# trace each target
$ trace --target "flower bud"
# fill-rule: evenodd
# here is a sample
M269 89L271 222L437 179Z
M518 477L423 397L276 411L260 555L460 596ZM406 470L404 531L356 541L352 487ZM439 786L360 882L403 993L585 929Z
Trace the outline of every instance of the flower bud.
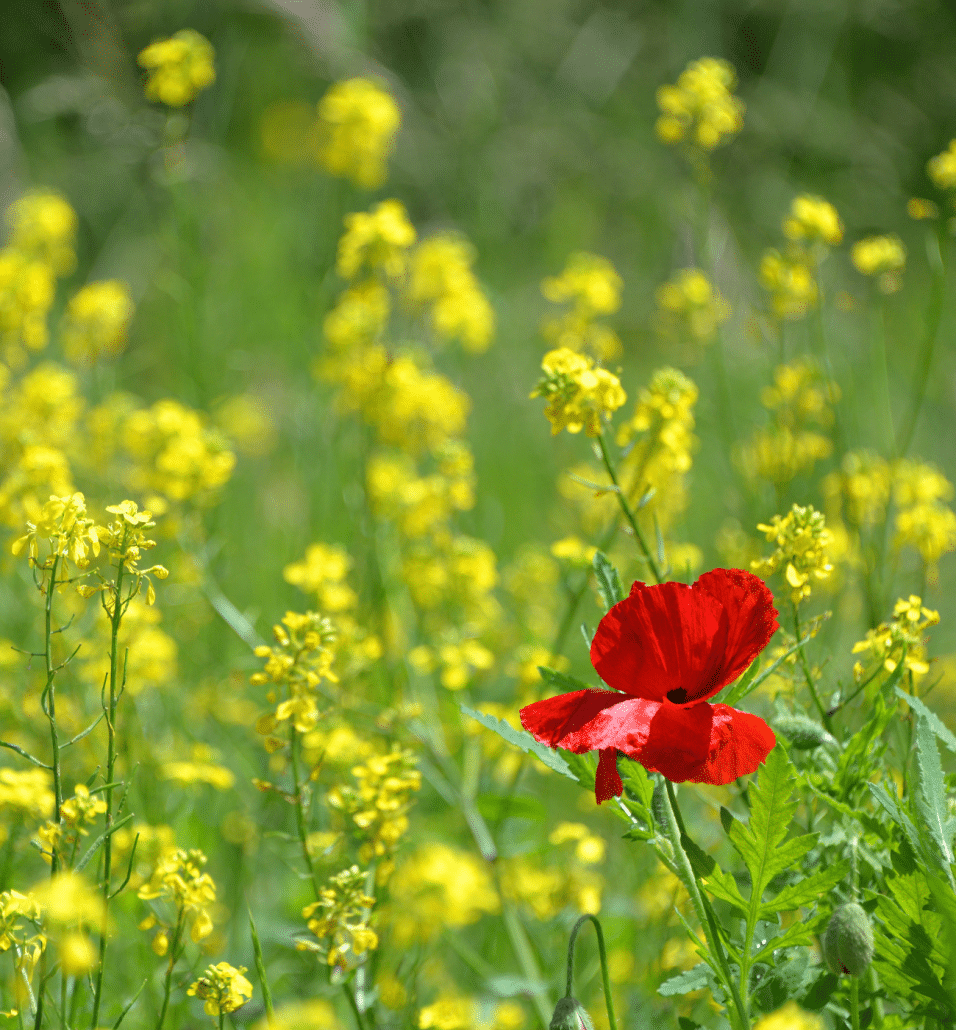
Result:
M806 716L800 715L784 716L776 720L772 726L790 740L795 748L802 750L814 749L822 744L838 744L835 738L822 726Z
M582 1005L570 995L559 1000L557 1004L549 1026L549 1030L594 1030L594 1025L592 1019Z
M835 909L821 943L824 960L834 974L861 975L869 965L874 955L874 936L867 914L859 904L849 903Z

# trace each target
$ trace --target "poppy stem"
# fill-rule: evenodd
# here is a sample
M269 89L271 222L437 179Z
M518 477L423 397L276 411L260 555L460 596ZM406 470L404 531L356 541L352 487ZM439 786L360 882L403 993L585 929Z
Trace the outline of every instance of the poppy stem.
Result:
M602 972L603 986L610 1030L616 1030L616 1023L610 985L604 937L601 925L595 915L585 914L578 919L572 930L568 947L566 997L573 997L573 969L574 949L577 935L584 922L589 919L593 922L596 930Z
M613 484L617 488L615 492L624 515L632 529L656 583L661 584L664 580L664 576L649 548L647 542L620 484L608 450L602 427L596 438L605 468Z
M708 928L708 942L715 953L720 968L725 989L732 995L737 1014L737 1025L744 1030L750 1030L750 1022L746 1006L731 972L713 912L705 895L701 889L682 843L681 836L687 836L672 782L662 776L665 789L663 796L663 812L676 863L681 873L681 878L690 895L700 923Z

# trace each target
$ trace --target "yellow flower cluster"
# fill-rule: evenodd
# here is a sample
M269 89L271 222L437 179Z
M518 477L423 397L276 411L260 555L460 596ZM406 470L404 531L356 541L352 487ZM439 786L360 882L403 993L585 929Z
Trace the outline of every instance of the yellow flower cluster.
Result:
M864 238L855 243L851 249L851 259L854 266L861 274L877 277L878 286L881 292L889 294L897 291L902 284L901 274L906 262L906 247L897 235L881 235Z
M785 253L773 248L766 250L760 264L759 276L761 284L771 295L773 310L778 317L793 319L803 317L809 309L816 305L819 294L815 270L827 254L829 248L840 243L843 236L843 225L834 207L822 198L809 195L800 195L792 202L790 214L783 221L783 233L791 241Z
M75 364L90 364L103 355L112 357L121 353L125 346L127 329L135 308L127 285L117 280L107 280L88 284L77 292L68 302L61 330L61 339L65 358Z
M334 645L338 635L329 620L313 612L299 613L290 611L272 628L276 646L261 645L255 649L256 657L266 659L263 671L255 673L250 677L250 683L257 686L271 684L267 699L276 705L274 711L260 717L256 725L257 731L264 736L266 749L272 754L286 746L286 741L274 736L280 724L289 720L297 732L304 733L314 729L320 717L319 692L325 683L338 683L338 678L331 668L335 656Z
M824 1024L819 1015L801 1009L793 999L774 1012L760 1018L754 1026L754 1030L822 1030Z
M36 521L27 521L27 533L14 542L11 549L15 555L26 549L32 564L48 570L55 563L62 563L62 568L71 562L80 569L85 569L100 551L100 528L96 527L92 519L88 518L84 495L78 492L68 496L51 496L35 516ZM40 551L40 540L46 541L48 553L41 558ZM61 580L66 577L66 567L63 574Z
M574 863L547 866L529 857L518 856L501 861L501 890L505 897L525 907L539 920L551 920L568 905L572 905L581 913L596 914L600 911L604 879L594 871Z
M802 472L811 470L816 462L830 456L833 446L830 438L810 427L814 422L818 427L829 428L834 421L833 406L840 398L839 386L827 379L812 359L803 359L790 365L782 365L775 368L773 385L764 389L761 395L762 404L772 413L772 422L767 426L756 429L749 441L737 446L734 457L739 468L749 479L763 479L773 483L786 483Z
M421 674L428 674L441 667L440 682L447 689L458 691L469 685L472 681L476 672L491 669L494 664L494 654L487 648L474 639L465 639L458 642L443 643L436 648L420 644L408 653L408 661Z
M844 456L839 470L828 474L821 484L834 512L838 512L841 500L845 518L855 529L869 529L884 520L891 495L892 477L890 464L879 455L870 451L848 451Z
M365 892L368 874L354 865L349 868L333 875L319 892L320 900L304 908L302 913L317 941L299 940L297 946L299 950L308 950L323 954L328 965L352 968L361 961L360 956L378 947L378 936L369 924L369 912L376 900Z
M49 773L39 768L19 771L5 767L0 769L0 811L5 813L4 824L0 832L0 838L6 839L8 832L8 824L14 824L22 820L37 820L47 818L53 812L55 800L51 788L51 778Z
M597 361L608 361L620 356L622 349L621 341L613 330L597 320L600 316L613 314L620 308L623 283L611 262L601 256L585 252L577 252L570 255L561 276L545 278L540 286L546 299L556 304L569 304L568 310L559 318L545 322L542 328L544 336L557 349L565 348L575 352L589 350Z
M915 675L924 675L929 672L929 665L926 659L924 631L940 622L939 613L924 607L919 596L911 595L906 599L899 599L894 606L893 619L888 623L881 623L877 628L867 631L866 638L853 646L853 654L867 652L870 659L876 659L888 673L893 673L902 659L906 669ZM854 667L855 678L859 681L863 677L864 669L858 662Z
M349 816L362 842L358 853L360 861L368 864L373 858L384 859L380 880L386 879L392 868L391 858L400 839L408 829L407 813L412 803L411 795L421 789L421 776L414 753L394 745L390 754L372 756L350 770L358 783L355 788L338 783L327 793L327 803L333 808Z
M730 316L730 306L721 294L699 268L686 268L678 271L655 292L658 306L658 325L665 333L672 334L679 329L688 331L693 338L700 341L707 341L714 335L718 326Z
M6 210L5 219L10 231L8 244L0 252L0 345L5 361L12 367L20 368L26 361L25 349L39 350L45 346L48 338L47 315L54 299L56 278L70 273L75 265L75 243L78 223L76 213L64 198L52 191L33 191L13 202Z
M289 564L282 570L285 581L300 588L303 592L316 594L318 606L322 611L333 613L349 610L355 606L357 598L353 589L344 581L351 568L352 562L344 548L335 545L313 544L308 547L303 561Z
M937 576L936 566L942 555L956 549L956 515L947 503L954 497L953 484L934 466L919 461L901 460L895 465L893 491L897 512L895 523L896 533L895 541L897 546L910 546L918 550L926 568L930 582L934 582Z
M69 975L84 975L96 964L97 953L84 928L91 927L100 928L103 922L104 906L102 896L77 872L70 870L57 874L34 887L27 897L36 904L42 915L45 935L55 943L61 965Z
M472 270L475 254L473 247L465 240L449 234L438 234L418 244L411 256L406 297L413 309L418 310L426 306L430 308L429 320L437 342L459 340L468 353L482 353L488 348L494 333L495 324L494 313Z
M330 175L347 178L357 186L373 190L383 184L386 176L386 161L394 146L395 137L400 125L400 112L392 96L370 80L361 77L335 82L318 103L316 127L318 160Z
M757 529L766 534L766 539L776 546L771 556L750 563L753 571L765 577L782 570L791 591L793 605L810 596L813 582L827 579L833 569L827 557L832 535L826 527L824 515L812 507L794 504L786 516L774 515L770 525L758 524Z
M185 928L188 924L192 941L198 942L209 936L213 929L210 907L216 902L216 886L210 875L202 871L207 861L206 856L197 849L177 849L160 853L150 879L139 888L137 895L142 900L168 901L176 912L172 919L162 920L155 911L140 924L140 929L147 930L159 923L161 927L153 937L152 948L159 955L166 955L170 945L170 931L174 928Z
M419 1011L417 1025L420 1030L469 1030L477 1025L475 1004L473 999L456 994L447 994L440 997L433 1003L424 1007Z
M252 998L252 986L243 974L247 971L244 967L235 968L224 961L207 967L203 976L191 984L187 990L187 995L197 997L204 1001L204 1011L215 1019L222 1014L234 1012Z
M170 38L154 41L138 55L138 64L149 72L144 92L148 100L156 100L170 107L182 107L194 100L197 95L215 81L214 49L206 38L192 29L182 29Z
M951 190L956 188L956 139L950 141L948 148L940 154L930 159L927 164L927 173L936 186L943 190Z
M572 434L584 429L589 437L601 434L603 422L625 403L626 395L617 376L601 368L595 368L592 360L567 348L561 348L547 353L541 364L545 374L529 397L543 397L547 400L545 414L551 424L553 436L565 428Z
M400 948L416 941L425 943L435 939L444 927L458 928L476 923L485 913L499 913L500 901L485 863L475 854L437 842L421 845L398 866L390 882L390 900L387 915L392 937Z
M666 143L677 143L685 140L704 151L711 151L742 130L745 104L731 92L737 82L735 71L727 61L708 57L691 62L678 78L677 84L661 86L657 92L657 103L661 113L655 127L659 139Z
M35 968L47 944L47 937L35 928L41 917L40 908L32 894L26 895L14 890L0 892L0 953L12 951L14 960L13 992L18 1004L27 1004L31 991L30 985Z
M361 272L380 273L393 280L403 274L407 267L407 251L416 241L416 232L403 205L398 200L390 199L381 202L370 212L357 212L346 215L344 220L346 230L339 242L336 268L339 275L346 280L354 280Z

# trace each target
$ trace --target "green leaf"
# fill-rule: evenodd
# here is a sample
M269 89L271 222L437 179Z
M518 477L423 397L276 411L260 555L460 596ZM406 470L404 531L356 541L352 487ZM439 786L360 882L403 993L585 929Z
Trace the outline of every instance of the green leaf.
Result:
M645 812L650 815L654 786L653 782L643 766L621 754L618 759L618 770L625 788L642 807Z
M932 729L927 719L921 716L917 721L916 741L917 745L917 763L919 770L920 790L916 798L916 805L937 848L947 871L953 860L951 843L947 838L947 827L949 816L940 758Z
M599 550L594 553L592 561L598 588L604 603L605 608L609 609L614 605L624 599L625 595L619 575L616 569L610 562L604 553Z
M574 780L578 779L565 760L554 750L538 742L528 732L515 730L505 721L476 711L463 704L459 704L460 710L500 736L506 741L526 753L533 753L549 768Z
M737 682L725 688L726 692L719 692L716 698L712 699L712 703L719 699L720 703L732 704L736 700L748 693L748 689L759 671L762 658L758 655Z
M741 918L745 918L748 910L748 903L743 897L732 874L723 870L715 863L713 868L702 881L709 895L715 899L725 902L738 912Z
M772 675L783 662L811 639L809 635L796 643L757 676L756 670L754 675L750 676L750 668L738 682L726 689L727 693L722 697L721 693L710 699L710 703L722 703L733 706L755 690L759 685Z
M802 945L811 946L816 932L828 918L828 913L819 913L818 915L807 920L793 923L780 935L770 940L753 955L752 961L762 960L768 962L773 953L781 949Z
M783 1006L788 999L800 996L816 974L816 968L810 964L810 954L809 949L802 948L788 961L780 965L772 974L765 978L754 992L754 997L763 1012L771 1012Z
M519 818L540 821L547 820L547 811L543 803L534 797L519 795L501 795L486 793L476 797L475 804L479 812L485 819L496 821L506 818Z
M918 716L925 718L933 732L945 745L951 752L956 753L956 737L941 721L935 713L931 710L918 698L905 692L902 688L896 686L895 691L898 696L905 701L907 705L915 710Z
M705 852L685 834L681 833L681 844L690 863L695 876L699 879L711 874L717 866L716 860Z
M707 987L713 976L707 962L701 962L693 968L668 979L657 988L657 993L664 996L683 995Z
M783 888L771 901L761 904L759 918L764 919L775 913L789 911L802 907L808 907L818 902L849 874L850 866L848 860L842 859L828 868L814 873L789 886Z
M547 684L563 692L573 692L581 690L598 689L568 674L542 666L537 666L542 678Z

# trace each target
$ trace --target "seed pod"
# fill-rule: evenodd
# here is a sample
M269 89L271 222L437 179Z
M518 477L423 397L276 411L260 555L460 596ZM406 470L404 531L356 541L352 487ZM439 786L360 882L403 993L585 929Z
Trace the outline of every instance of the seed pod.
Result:
M837 908L832 915L826 931L821 941L822 952L827 965L833 973L860 976L871 963L874 952L874 936L868 916L859 904L849 903Z
M594 1025L592 1019L582 1005L570 995L559 1000L557 1004L549 1026L549 1030L594 1030Z
M815 748L825 743L835 745L839 744L835 738L822 726L806 716L801 715L783 716L773 722L774 729L778 730L791 741L794 747L801 750L807 750Z

